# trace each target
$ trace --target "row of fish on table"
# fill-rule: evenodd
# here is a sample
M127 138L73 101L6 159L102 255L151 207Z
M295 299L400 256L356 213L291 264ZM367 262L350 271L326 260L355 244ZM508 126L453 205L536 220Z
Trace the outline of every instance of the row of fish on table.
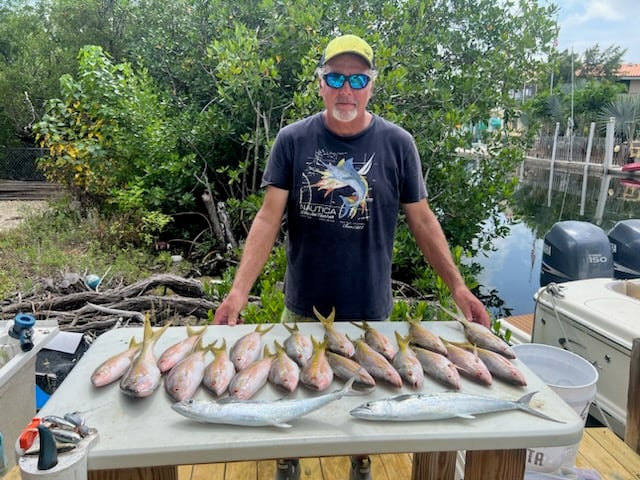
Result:
M203 346L203 338L206 328L187 327L187 336L155 357L154 346L169 325L153 330L149 318L145 319L143 341L138 343L133 337L128 348L106 360L94 370L91 380L95 387L102 387L118 380L121 392L133 397L147 397L154 392L164 379L165 389L175 402L172 408L183 416L202 422L257 426L261 425L290 426L288 421L311 412L346 395L355 395L374 390L377 379L397 389L405 385L418 391L422 386L425 374L449 388L449 392L427 395L418 393L368 402L351 411L351 416L372 420L425 420L517 409L540 416L544 415L528 406L533 392L513 401L475 395L463 395L457 391L461 388L460 374L484 385L490 385L495 377L517 386L526 386L525 375L511 362L516 356L507 343L483 326L469 322L460 315L451 314L462 324L467 341L455 343L438 337L417 321L409 321L406 337L395 331L396 345L367 322L351 322L364 332L359 338L351 339L334 325L335 310L327 318L314 309L316 316L324 328L324 337L321 341L302 333L296 325L283 324L290 334L283 342L273 341L274 353L262 339L274 326L258 325L255 330L241 337L227 350L226 339ZM348 381L344 387L333 392L304 399L252 401L253 396L268 382L290 393L301 384L314 392L323 392L332 384L334 376ZM227 396L216 401L198 401L192 398L201 384L218 397ZM213 353L213 361L205 361L208 352Z

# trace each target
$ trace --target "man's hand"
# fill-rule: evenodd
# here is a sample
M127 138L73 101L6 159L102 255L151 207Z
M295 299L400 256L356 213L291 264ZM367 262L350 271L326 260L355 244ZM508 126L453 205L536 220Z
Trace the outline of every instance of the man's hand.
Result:
M454 300L466 318L471 321L482 325L490 329L490 318L482 302L468 289L464 289L454 294Z
M243 323L240 313L241 311L247 303L248 299L242 295L236 293L232 290L220 304L215 313L213 324L216 325L234 325Z

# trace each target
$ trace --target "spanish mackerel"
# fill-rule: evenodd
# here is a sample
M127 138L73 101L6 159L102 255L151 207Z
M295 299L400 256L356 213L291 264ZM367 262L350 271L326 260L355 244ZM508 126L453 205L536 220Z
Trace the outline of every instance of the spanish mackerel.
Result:
M355 379L351 378L342 389L336 390L330 393L303 399L253 400L235 400L228 397L218 401L202 401L191 399L173 404L172 409L182 415L193 420L203 423L210 423L246 426L275 426L281 428L291 428L290 421L310 413L332 402L354 393L352 386Z
M425 421L455 418L473 419L477 415L504 411L519 410L541 418L559 423L566 423L552 418L543 413L530 407L529 403L535 392L529 392L516 401L505 400L494 397L453 392L442 392L430 394L405 394L364 403L350 411L351 416L365 420L405 422L414 421Z

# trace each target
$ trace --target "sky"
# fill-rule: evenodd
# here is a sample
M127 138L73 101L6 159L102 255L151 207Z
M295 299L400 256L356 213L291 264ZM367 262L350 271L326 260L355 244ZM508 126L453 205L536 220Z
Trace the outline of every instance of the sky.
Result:
M558 40L558 47L560 51L573 49L575 53L582 54L586 49L598 44L601 52L610 46L619 46L627 51L623 57L623 63L635 63L640 64L640 0L554 0L553 3L559 7L558 20L560 27L560 32Z

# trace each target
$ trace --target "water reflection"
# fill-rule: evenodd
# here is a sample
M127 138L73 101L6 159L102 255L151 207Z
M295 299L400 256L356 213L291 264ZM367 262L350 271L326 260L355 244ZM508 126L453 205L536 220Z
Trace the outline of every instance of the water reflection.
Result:
M491 310L494 316L518 315L532 313L534 309L533 294L538 291L543 238L555 222L567 220L587 221L599 225L606 233L620 220L640 218L640 177L633 183L622 177L608 175L588 176L583 188L583 174L572 172L555 172L552 183L551 201L548 203L549 169L536 167L525 169L521 176L521 182L510 209L502 217L503 222L509 224L511 232L508 237L493 241L495 251L485 255L481 254L473 260L484 268L478 279L483 286L481 293L493 298Z

